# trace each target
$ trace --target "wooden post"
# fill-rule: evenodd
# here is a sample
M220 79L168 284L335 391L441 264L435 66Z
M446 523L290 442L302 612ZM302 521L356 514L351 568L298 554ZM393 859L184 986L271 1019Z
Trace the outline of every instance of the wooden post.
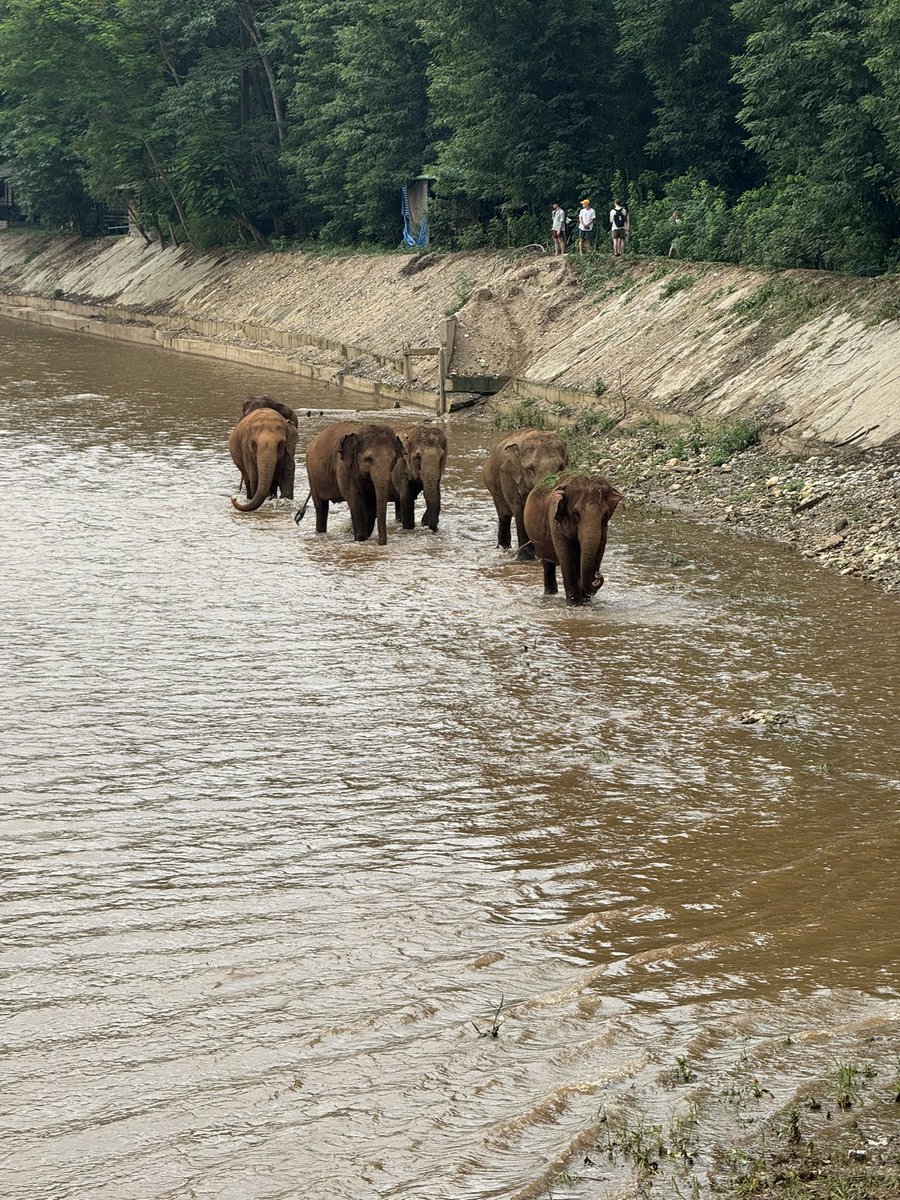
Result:
M446 389L447 361L447 356L445 348L441 347L438 354L438 378L439 392L437 404L437 415L442 416L448 412L448 405Z
M412 372L409 352L410 342L404 343L402 359L403 357L404 373L405 379L408 384L412 382Z

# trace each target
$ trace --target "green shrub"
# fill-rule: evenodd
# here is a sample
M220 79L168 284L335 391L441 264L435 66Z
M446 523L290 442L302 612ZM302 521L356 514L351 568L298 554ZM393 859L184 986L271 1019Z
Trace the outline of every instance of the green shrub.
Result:
M686 274L682 273L669 278L662 288L660 294L660 299L664 301L681 291L691 287L697 282L697 276L690 274Z
M445 315L449 316L458 311L470 299L476 281L464 271L460 271L452 283L451 288L455 300L445 309Z
M756 421L745 419L730 420L725 419L704 424L695 420L688 430L679 431L667 447L668 456L680 460L706 452L707 459L711 465L720 466L734 455L747 449L759 441L760 427Z

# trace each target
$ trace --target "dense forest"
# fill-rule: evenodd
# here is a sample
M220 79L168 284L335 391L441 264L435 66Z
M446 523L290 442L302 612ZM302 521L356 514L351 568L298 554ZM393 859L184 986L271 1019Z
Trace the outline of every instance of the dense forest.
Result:
M900 268L900 0L388 0L0 0L0 162L30 220L45 226L84 229L98 202L116 211L136 201L147 235L205 246L234 243L398 246L402 232L399 186L420 175L435 177L430 217L432 245L470 249L547 240L548 206L556 198L570 211L589 195L602 218L615 192L630 205L634 250L664 254L672 241L672 211L681 211L677 251L684 257L867 273Z

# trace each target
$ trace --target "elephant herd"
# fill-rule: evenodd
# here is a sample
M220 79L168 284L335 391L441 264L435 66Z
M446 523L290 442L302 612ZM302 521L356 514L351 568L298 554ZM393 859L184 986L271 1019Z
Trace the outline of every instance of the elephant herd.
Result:
M523 428L507 435L494 446L484 463L483 478L497 511L499 547L510 549L512 525L515 521L519 559L542 559L545 595L557 595L556 567L560 566L567 603L583 604L604 584L599 569L606 546L609 521L622 497L604 477L563 474L569 460L564 440L554 432ZM354 540L366 541L377 527L378 544L387 543L387 506L392 502L404 530L415 527L415 500L422 494L426 503L421 523L436 532L441 508L441 481L447 457L447 436L432 423L396 429L380 424L341 421L330 424L310 440L305 451L309 494L294 518L299 524L311 499L316 514L316 533L326 533L330 503L348 503ZM255 511L270 495L293 499L298 427L297 415L287 406L265 395L246 399L241 418L230 436L229 450L241 476L246 502L232 498L232 505L241 512Z

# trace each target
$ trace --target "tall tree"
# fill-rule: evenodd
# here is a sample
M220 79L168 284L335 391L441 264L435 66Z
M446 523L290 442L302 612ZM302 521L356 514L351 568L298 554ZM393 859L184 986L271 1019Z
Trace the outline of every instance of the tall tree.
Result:
M572 197L590 182L606 184L616 164L622 113L615 87L615 22L612 7L584 0L463 0L451 6L425 0L426 34L431 45L430 92L440 171L471 196L524 208L538 204L542 209L552 196Z
M743 33L731 13L731 0L709 0L699 5L696 0L615 0L621 29L620 53L638 63L653 92L653 122L646 145L656 168L669 177L691 172L735 193L756 180L753 160L743 145L744 134L736 119L742 94L732 78L732 58L743 48Z

